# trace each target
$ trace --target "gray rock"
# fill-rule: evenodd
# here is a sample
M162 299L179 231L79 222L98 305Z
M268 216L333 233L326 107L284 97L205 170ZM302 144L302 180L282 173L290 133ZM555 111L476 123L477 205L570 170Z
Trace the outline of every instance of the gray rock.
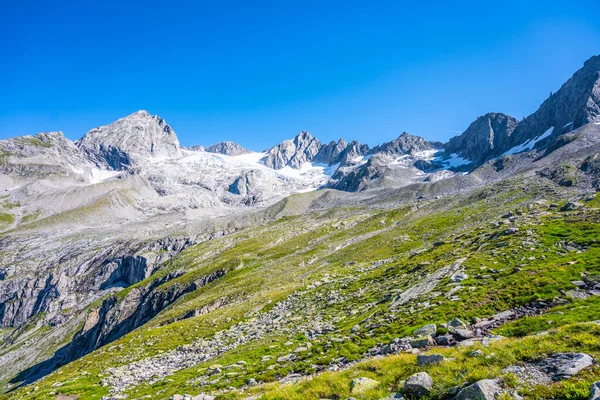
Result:
M287 166L298 169L306 162L311 162L316 156L321 148L322 144L308 132L302 131L291 140L287 140L270 149L264 159L264 164L268 167L275 169L281 169Z
M352 394L358 394L362 393L367 390L371 389L379 385L379 382L370 378L364 377L359 377L352 380L350 384Z
M88 158L99 166L117 170L125 169L151 159L170 158L182 158L179 142L175 133L169 125L161 118L157 116L152 116L146 111L142 110L132 114L109 125L90 130L77 144L79 148Z
M471 160L475 165L479 165L485 161L496 152L498 147L501 146L508 148L512 147L508 143L512 133L518 125L518 121L513 117L500 113L488 113L478 118L460 135L452 138L448 143L445 150L446 154L456 154L467 160Z
M484 379L462 389L458 394L455 399L458 400L495 400L497 396L504 392L502 388L499 385L497 380Z
M227 141L223 141L210 146L204 149L206 152L215 153L232 156L247 154L251 153L251 151L242 147L238 144L233 142Z
M369 153L371 154L382 153L393 155L400 155L413 154L427 150L442 149L442 144L438 142L431 142L426 140L419 136L412 135L404 131L398 138L390 142L385 143L372 149Z
M581 208L582 204L577 202L573 202L569 201L562 206L560 210L563 211L572 211Z
M425 336L413 339L410 341L410 345L414 348L421 348L429 346L434 346L435 342L431 336Z
M519 383L531 387L537 385L546 385L552 383L552 378L547 374L535 366L530 364L526 364L522 365L516 365L507 367L501 370L501 374L510 374L514 375Z
M413 332L413 335L417 337L428 336L435 336L436 332L437 332L437 328L436 324L429 324L417 329Z
M553 379L558 380L568 378L578 373L583 369L593 365L594 361L590 355L582 353L557 353L537 363L536 365L539 369L553 377Z
M438 364L444 360L446 358L442 355L438 354L432 354L428 355L418 355L417 358L417 362L419 366L422 366L432 364Z
M294 360L296 358L295 354L291 353L290 354L286 354L288 355L278 357L276 361L279 363L282 363Z
M440 335L435 338L436 343L442 346L451 346L456 344L457 342L452 335L448 334L444 335Z
M482 342L483 346L487 347L494 342L506 339L504 336L498 335L488 335L482 338Z
M451 276L450 281L452 283L458 283L468 278L468 274L464 271L459 271Z
M589 400L600 400L600 381L593 383L590 388L590 395Z
M420 372L410 376L405 382L404 387L404 393L411 395L417 398L429 395L433 387L433 381L431 377L425 372Z

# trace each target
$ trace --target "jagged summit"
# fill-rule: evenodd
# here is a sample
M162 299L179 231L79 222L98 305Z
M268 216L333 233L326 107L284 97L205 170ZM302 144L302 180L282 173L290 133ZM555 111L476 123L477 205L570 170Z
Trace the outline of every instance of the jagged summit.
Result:
M305 163L313 160L321 148L322 144L307 131L302 131L290 140L286 140L270 149L264 159L265 166L275 169L281 169L287 166L298 169Z
M150 115L146 110L140 110L109 125L96 128L89 131L78 143L78 147L85 153L88 158L98 165L115 170L120 170L136 164L144 160L155 158L170 158L182 156L178 139L171 127L160 117Z
M422 137L403 132L398 138L394 140L375 147L369 152L370 154L381 153L401 155L404 154L413 154L424 151L437 149L442 147L442 143L427 141Z
M585 62L583 67L576 72L561 88L542 103L538 110L520 122L514 118L501 113L489 113L482 116L472 123L464 133L451 139L446 146L447 155L455 154L470 161L473 169L490 159L504 155L548 146L560 135L580 127L588 123L600 121L600 56L593 56Z
M464 133L451 139L446 145L446 153L451 154L456 154L461 157L470 161L474 164L478 165L485 161L493 154L499 153L500 149L507 149L511 147L511 135L519 123L515 118L502 113L488 113L477 118L467 129Z
M247 154L251 153L251 151L234 142L228 141L223 141L210 146L204 149L206 152L222 154L232 156Z
M512 146L540 136L546 133L549 129L553 129L552 133L555 137L561 134L578 128L588 123L600 121L600 56L593 56L585 62L583 67L576 72L568 81L563 84L559 90L544 101L537 111L521 121L515 131L509 148L502 148L501 151L506 151Z

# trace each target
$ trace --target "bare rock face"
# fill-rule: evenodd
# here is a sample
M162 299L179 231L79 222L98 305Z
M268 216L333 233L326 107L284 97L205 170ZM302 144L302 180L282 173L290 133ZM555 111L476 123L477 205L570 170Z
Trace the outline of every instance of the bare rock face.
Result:
M478 165L487 160L491 154L495 154L500 149L509 149L511 136L519 122L513 117L500 113L488 113L476 119L467 129L464 133L451 139L446 146L446 154L456 154Z
M346 166L355 164L358 160L362 159L362 156L368 154L370 150L368 145L362 144L355 140L348 144L344 150L341 154L339 160L340 166Z
M318 163L330 165L340 162L340 160L343 154L344 150L348 147L348 143L343 139L339 139L338 142L332 141L326 145L322 145L314 161Z
M109 125L90 130L78 143L78 146L89 159L100 167L116 170L122 170L152 159L182 158L179 142L175 133L169 125L161 118L157 116L152 116L146 111L142 110L132 114Z
M247 154L251 153L251 151L243 147L236 143L228 141L223 141L208 147L204 150L207 152L215 153L232 156Z
M82 155L73 142L68 139L60 132L45 132L30 136L16 137L0 141L0 173L9 176L26 180L44 178L54 175L74 175L79 168L92 166Z
M322 144L307 131L302 131L291 140L286 140L270 149L264 159L264 164L268 167L278 170L288 166L298 169L305 163L313 160L319 152Z
M372 149L369 153L372 154L381 153L397 155L412 154L423 151L437 149L442 147L442 144L438 142L431 142L426 140L419 136L412 135L404 131L398 138L390 142L385 143Z
M490 113L480 117L462 134L451 139L446 146L446 155L455 154L472 161L472 168L476 167L488 160L501 155L514 149L518 151L549 148L554 144L559 136L592 122L600 122L600 56L594 56L585 62L583 67L576 72L556 93L550 95L548 99L544 101L537 111L520 122L504 114L498 113Z

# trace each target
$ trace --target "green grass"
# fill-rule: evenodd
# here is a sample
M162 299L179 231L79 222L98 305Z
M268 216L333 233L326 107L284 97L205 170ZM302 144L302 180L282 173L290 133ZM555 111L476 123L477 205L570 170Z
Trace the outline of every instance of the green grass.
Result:
M155 275L114 295L123 302L134 288L142 288L176 270L182 275L155 288L166 293L175 287L183 287L220 269L227 272L222 277L176 300L148 323L116 341L57 370L39 382L35 394L27 387L15 392L22 398L53 398L50 393L77 394L90 399L106 395L109 389L98 385L107 369L169 351L202 338L209 339L236 324L248 324L260 313L268 312L280 301L293 298L299 305L287 316L285 328L249 342L194 367L178 371L158 383L143 383L127 391L131 399L146 396L166 398L173 394L218 391L242 387L250 377L265 384L250 391L268 399L323 398L347 398L352 377L367 376L382 382L378 388L357 397L363 399L380 398L401 386L401 381L418 369L413 355L407 354L366 361L341 372L323 374L297 384L281 385L276 381L290 373L312 374L318 365L326 365L338 357L359 361L371 346L411 334L414 329L428 323L444 323L455 317L470 321L537 300L552 300L573 287L571 281L580 279L582 273L600 274L600 213L595 202L589 202L583 211L561 213L531 201L543 197L553 202L561 198L560 190L548 183L504 181L463 196L420 203L419 208L409 206L332 209L298 216L283 216L275 221L193 246L167 262ZM492 358L472 359L463 348L439 350L457 360L428 369L436 381L435 399L460 382L497 376L503 366L570 349L599 354L598 344L591 339L599 334L597 325L579 323L599 319L600 300L592 298L556 308L544 315L512 322L497 331L512 338L483 351ZM454 287L446 276L433 291L440 295L424 294L393 311L389 306L397 295L440 268L450 265L460 258L466 258L462 266L469 278L462 282L457 303L445 295ZM264 355L279 357L308 342L303 326L316 319L333 322L336 330L311 341L312 347L292 363L261 362ZM579 398L590 382L586 374L581 378L524 393L531 398ZM193 383L211 364L231 365L242 359L247 365L202 388ZM309 198L298 195L276 206L275 212L306 210L315 195ZM511 225L519 229L515 234L506 235L502 215L510 211L518 217ZM183 318L187 313L219 302L224 304L210 312L193 318ZM350 335L350 328L360 323L362 333ZM241 393L230 392L222 398L244 397ZM565 250L568 243L576 245L581 251ZM530 337L539 331L550 331L549 335ZM329 282L314 286L316 280Z

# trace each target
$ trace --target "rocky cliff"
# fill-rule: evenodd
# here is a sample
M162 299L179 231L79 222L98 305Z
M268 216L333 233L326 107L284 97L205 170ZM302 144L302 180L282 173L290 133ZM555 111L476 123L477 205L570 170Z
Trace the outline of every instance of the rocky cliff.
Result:
M76 144L88 158L99 166L116 170L126 169L152 159L178 158L182 156L178 139L171 127L161 118L157 116L151 116L147 111L141 110L106 126L99 127L91 130Z
M251 151L244 148L238 144L233 142L227 141L223 141L205 148L205 151L213 153L217 153L232 156L247 154L251 153Z

